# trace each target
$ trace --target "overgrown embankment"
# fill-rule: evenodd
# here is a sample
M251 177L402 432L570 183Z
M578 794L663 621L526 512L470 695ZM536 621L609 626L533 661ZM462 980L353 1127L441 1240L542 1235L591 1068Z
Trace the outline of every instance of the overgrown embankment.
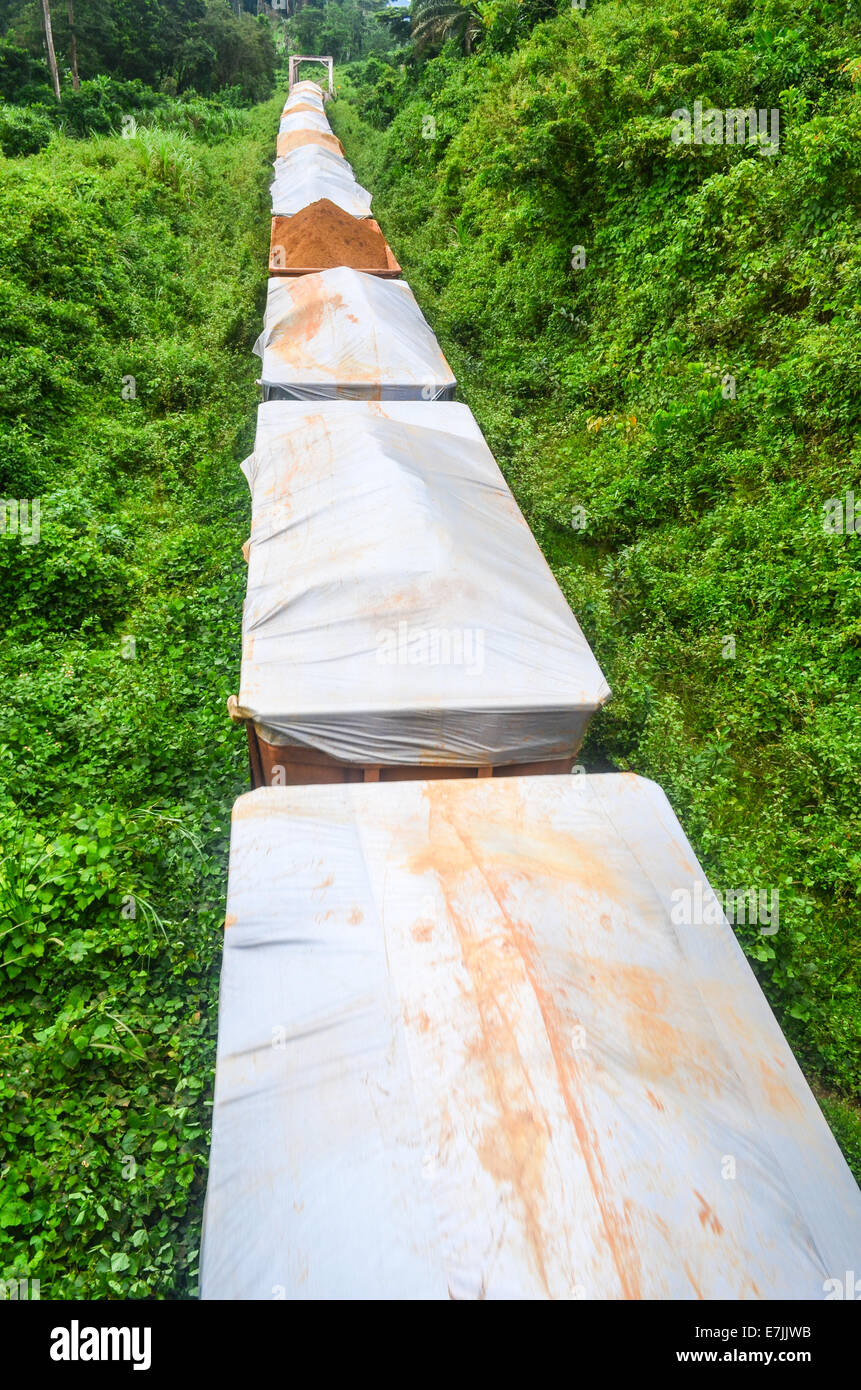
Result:
M856 86L861 26L834 5L674 0L663 6L595 2L537 27L519 46L462 57L451 49L424 65L370 62L341 75L332 121L444 351L608 677L615 698L595 722L586 751L656 779L666 789L716 888L779 892L778 931L740 924L737 932L810 1078L850 1098L861 1085L861 949L857 930L861 876L861 535L824 533L824 502L860 489L861 363L861 94ZM673 143L671 113L700 99L705 107L780 109L779 148ZM850 1105L826 1098L823 1107L860 1175L861 1131Z
M39 1278L43 1298L175 1297L194 1293L214 1060L215 1015L230 805L248 783L244 743L226 719L225 700L237 684L249 498L238 464L253 441L256 371L250 349L260 325L265 285L272 147L280 100L218 126L218 113L198 140L174 131L140 130L134 138L54 139L40 155L0 163L0 430L0 497L41 501L39 542L0 536L1 674L4 696L0 710L0 963L0 1170L0 1278Z

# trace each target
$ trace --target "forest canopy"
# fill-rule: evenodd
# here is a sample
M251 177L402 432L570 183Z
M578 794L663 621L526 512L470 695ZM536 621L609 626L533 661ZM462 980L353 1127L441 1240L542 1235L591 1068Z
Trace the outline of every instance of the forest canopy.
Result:
M236 7L227 0L50 0L51 25L62 89L73 86L76 78L83 82L106 73L119 80L139 82L169 94L191 91L204 95L235 88L243 100L262 100L273 91L276 57L270 22L256 14L256 0L240 0ZM0 95L8 102L49 101L53 95L49 66L46 60L42 0L0 0Z

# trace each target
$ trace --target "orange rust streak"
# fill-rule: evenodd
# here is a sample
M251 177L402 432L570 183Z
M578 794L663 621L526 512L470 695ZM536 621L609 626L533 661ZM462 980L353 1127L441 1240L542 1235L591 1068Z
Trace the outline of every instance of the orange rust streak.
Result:
M564 1022L555 1003L541 983L535 957L535 945L521 926L511 918L473 845L471 837L456 824L450 810L442 803L446 794L445 783L434 784L433 802L467 851L472 865L480 872L509 928L511 937L519 952L541 1013L567 1111L574 1127L615 1266L626 1298L641 1298L638 1252L607 1191L607 1174L595 1137L590 1135L587 1121L576 1101L573 1088L577 1070L566 1047ZM444 789L437 795L437 787Z
M499 1119L491 1132L484 1135L477 1151L480 1162L495 1181L510 1183L524 1210L526 1235L541 1282L550 1295L541 1231L539 1196L543 1186L541 1173L549 1132L546 1117L541 1113L518 1048L514 1028L502 1005L509 973L491 943L474 940L452 900L445 881L439 880L460 945L463 962L473 984L473 998L480 1020L482 1043L473 1049L474 1059L486 1069L499 1113ZM513 1059L517 1059L522 1080L531 1098L536 1101L535 1109L526 1109L510 1095Z
M694 1188L693 1192L700 1204L700 1208L698 1215L701 1224L704 1228L707 1224L715 1235L720 1235L723 1233L723 1228L716 1214L712 1209L704 1197Z
M794 1109L798 1111L802 1110L799 1100L792 1088L774 1069L765 1059L760 1059L759 1064L762 1084L765 1091L768 1102L776 1112L783 1112ZM778 1065L782 1066L778 1059L774 1058Z

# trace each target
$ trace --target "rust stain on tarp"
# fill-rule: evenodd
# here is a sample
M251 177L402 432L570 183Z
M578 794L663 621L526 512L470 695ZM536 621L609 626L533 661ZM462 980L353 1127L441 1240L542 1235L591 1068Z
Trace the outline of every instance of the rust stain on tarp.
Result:
M724 1232L722 1225L713 1209L699 1191L693 1188L693 1192L699 1204L698 1217L701 1225L708 1228L716 1235L720 1235Z
M313 1296L402 1296L408 1261L420 1295L564 1297L580 1282L590 1297L815 1297L829 1268L843 1269L859 1232L857 1194L810 1096L724 923L681 955L665 903L676 867L662 842L674 830L659 788L594 777L578 791L570 778L392 788L269 789L242 797L234 811L228 927L239 924L240 938L226 941L203 1296L254 1297L275 1281L286 1248L309 1255ZM285 1021L299 1046L287 1072L262 1041L267 1017ZM363 983L344 923L370 903L373 920L360 935L375 957ZM668 1039L653 1030L669 1018L679 1027L673 1076L649 1083L650 1047L666 1068ZM719 1160L738 1141L751 1160L744 1184L719 1181ZM285 924L313 965L301 994L283 952ZM363 1182L387 1216L354 1240ZM338 926L318 928L307 888L335 871L316 918ZM284 1218L307 1195L312 1219L299 1231ZM586 1050L571 1034L579 1015L590 1031ZM284 1083L272 1121L269 1083ZM358 1031L325 1028L341 1020L359 1019ZM731 1041L737 1017L744 1028L744 1050ZM649 874L637 855L656 847ZM430 923L432 946L415 942Z
M569 1039L570 1029L545 982L531 927L509 911L507 874L529 877L527 863L535 864L538 873L570 877L573 869L614 898L622 887L612 871L572 836L543 825L541 832L518 821L516 793L495 799L493 808L502 810L510 834L516 824L517 836L508 847L495 843L492 815L477 814L474 802L466 808L456 783L433 782L423 788L430 812L427 847L409 859L409 868L418 874L434 870L455 928L481 1022L481 1038L477 1045L500 1116L491 1135L479 1150L479 1158L497 1180L503 1178L512 1185L524 1212L526 1233L539 1276L547 1287L541 1208L548 1122L536 1100L534 1109L520 1098L532 1092L527 1063L520 1055L514 1027L504 1008L512 983L512 962L506 959L508 953L473 937L454 899L454 882L471 870L480 873L507 926L507 945L519 958L540 1011L566 1110L575 1132L615 1269L626 1299L641 1297L640 1255L631 1235L628 1212L617 1208L600 1148L599 1138L587 1118L581 1100L582 1085ZM481 853L464 821L475 827L485 846L494 843L493 853Z
M541 1210L544 1185L543 1166L550 1128L532 1087L527 1065L521 1057L513 1024L505 1005L510 992L510 967L493 942L474 939L442 876L440 883L460 945L463 962L470 980L470 994L478 1013L481 1033L469 1049L471 1057L485 1072L487 1090L493 1101L496 1118L484 1131L476 1149L479 1161L496 1183L508 1183L523 1212L524 1232L539 1279L548 1295L550 1290L546 1265Z
M255 469L252 484L253 520L257 525L268 524L270 517L257 515L272 506L277 506L280 518L292 517L295 509L294 487L305 475L324 476L330 472L334 463L334 452L331 431L325 416L309 413L303 420L303 430L266 432L255 456Z
M453 382L450 369L405 283L340 266L270 282L266 316L268 334L264 342L264 365L270 352L288 367L293 376L277 380L302 383L299 371L320 372L330 389L357 390L379 399L383 384L413 386L438 381L443 388ZM333 286L346 286L343 293Z
M775 1111L782 1111L793 1110L801 1112L801 1107L798 1098L793 1089L784 1078L780 1076L773 1066L766 1059L759 1058L760 1077L769 1103ZM783 1064L779 1059L773 1058L775 1065L783 1070Z
M704 1301L704 1296L691 1271L686 1261L682 1261L682 1267L693 1289L698 1300Z
M289 299L272 331L266 349L285 362L293 374L304 370L323 371L334 385L365 384L379 391L381 371L376 335L371 327L367 327L360 343L352 350L344 350L342 334L338 330L338 320L360 321L349 313L342 295L321 285L317 272L282 282ZM331 333L331 342L324 335L324 330Z
M303 363L318 365L319 357L306 348L318 337L327 315L334 317L345 308L341 295L335 292L323 293L317 276L313 275L279 283L274 293L270 293L270 300L283 294L285 307L271 333L267 348L290 364Z

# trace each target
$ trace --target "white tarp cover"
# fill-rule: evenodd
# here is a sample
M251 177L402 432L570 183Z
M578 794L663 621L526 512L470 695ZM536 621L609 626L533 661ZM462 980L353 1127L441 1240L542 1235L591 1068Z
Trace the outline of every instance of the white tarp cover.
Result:
M826 1281L861 1267L861 1196L725 918L679 925L674 895L695 885L713 903L708 883L662 791L651 782L622 774L261 789L240 798L234 806L220 1001L212 1143L202 1249L202 1297L209 1299L824 1299Z
M355 764L499 765L575 755L593 712L610 696L607 683L467 406L453 403L273 402L259 406L255 452L243 465L253 495L238 714L253 719L268 742L301 744Z
M325 157L294 164L291 170L280 172L270 186L273 216L291 216L320 199L327 199L352 216L360 218L369 217L371 212L371 194L357 183L350 167L342 160L320 147L309 146L295 152L302 155L306 151Z
M287 115L298 107L311 106L322 112L324 108L323 96L318 92L304 90L295 92L287 100L282 110L282 116Z
M253 349L263 360L261 380L264 399L443 399L452 397L456 380L407 283L400 280L389 280L343 266L296 277L270 278L263 330Z
M345 177L355 182L355 175L351 166L343 155L319 145L302 145L273 161L273 169L276 182L283 183L307 177L309 173L319 172L324 175L334 174L339 177Z
M327 118L322 112L318 114L314 112L301 111L283 115L279 125L279 134L288 133L293 131L311 129L331 134L331 128Z

